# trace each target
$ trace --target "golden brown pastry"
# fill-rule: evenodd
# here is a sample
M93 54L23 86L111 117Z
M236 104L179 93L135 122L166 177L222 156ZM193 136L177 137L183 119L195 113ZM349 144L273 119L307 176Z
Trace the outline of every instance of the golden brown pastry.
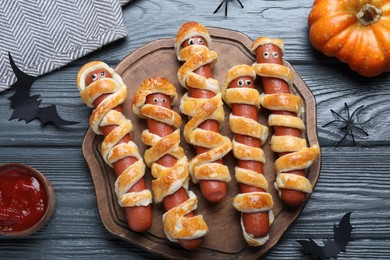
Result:
M271 150L279 154L279 158L275 162L275 168L277 176L275 185L279 192L279 196L288 204L292 206L300 205L303 201L303 197L297 193L308 194L312 192L313 186L305 176L305 169L309 167L318 156L320 152L318 145L307 146L306 139L301 135L305 130L305 125L303 121L300 117L304 110L303 103L301 97L292 93L291 88L293 85L293 73L289 68L283 65L282 57L284 50L284 44L282 40L265 37L261 37L255 40L251 48L252 52L256 55L257 61L253 66L256 73L261 79L264 92L260 97L260 102L262 106L271 111L268 122L270 126L274 127L275 133L271 139ZM289 192L284 190L296 191L299 193Z
M90 125L94 133L105 136L101 146L101 153L104 160L111 168L116 165L121 167L115 168L118 177L115 183L115 189L118 199L119 205L123 207L142 207L135 211L126 211L128 218L130 228L136 231L143 231L151 226L151 210L150 205L152 201L152 194L146 187L143 178L145 171L145 165L139 153L136 144L130 138L130 133L133 127L131 121L125 117L121 111L121 105L127 97L127 88L122 79L116 72L105 63L98 61L94 61L84 65L79 71L77 78L77 86L80 92L81 97L85 104L94 109L90 118ZM144 216L144 220L140 221L139 216L140 214ZM137 184L136 191L129 191ZM118 169L125 169L119 172ZM144 221L146 217L148 220Z
M152 182L152 189L155 202L160 203L168 196L175 195L179 189L184 189L187 195L184 202L168 210L163 216L163 227L166 235L169 240L175 242L185 239L189 240L199 238L207 234L208 228L201 215L189 217L187 214L191 212L197 208L197 197L192 191L188 190L189 173L188 170L188 161L180 144L180 128L182 121L178 113L170 109L170 105L176 104L177 98L176 88L165 78L154 77L144 80L140 85L133 98L132 107L135 114L148 120L148 128L142 132L142 139L145 144L151 147L145 151L144 157L146 163L151 169L152 174L155 179ZM163 131L166 135L157 132L161 125L164 127L168 126L173 130ZM155 128L151 127L151 122L161 123ZM161 160L167 159L165 163ZM152 101L146 101L152 98Z
M178 78L182 87L186 88L188 92L184 94L181 100L180 107L181 112L189 117L190 119L184 128L184 135L187 142L197 147L201 147L207 149L207 151L201 152L196 156L190 160L189 167L192 180L195 184L200 181L217 181L224 182L224 187L231 179L228 167L220 162L215 162L222 159L231 149L232 145L230 139L224 136L219 133L219 126L224 120L224 110L218 81L211 77L211 67L217 58L217 53L208 49L211 39L206 28L201 24L194 22L189 22L184 24L180 29L175 40L175 49L178 60L185 63L178 70ZM215 200L206 196L201 182L201 189L204 196L209 200L215 202L220 200L223 196L220 196ZM213 122L218 122L215 131L211 131Z
M237 160L237 165L235 168L235 177L240 186L240 192L235 198L233 202L233 207L241 213L241 224L243 235L248 244L252 246L259 246L264 244L269 240L268 230L274 219L272 211L273 203L272 197L268 191L268 183L263 174L263 164L266 160L263 150L261 148L268 136L268 128L258 122L258 114L257 112L260 107L260 96L258 92L254 87L254 82L256 75L252 67L247 65L238 65L231 68L227 73L222 90L223 100L231 107L232 112L229 116L229 122L230 128L234 134L233 142L233 153ZM261 234L252 234L251 229L260 229L268 231ZM247 186L251 187L249 192L245 190ZM248 213L258 213L256 214L246 214ZM264 217L260 215L266 214Z

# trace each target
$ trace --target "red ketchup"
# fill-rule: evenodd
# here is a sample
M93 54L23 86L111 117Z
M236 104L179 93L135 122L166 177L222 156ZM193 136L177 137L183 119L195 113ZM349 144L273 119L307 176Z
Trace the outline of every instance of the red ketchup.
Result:
M35 225L44 215L47 207L47 194L44 186L38 179L29 174L27 170L14 167L7 167L0 170L0 231L5 232L12 232L25 230Z

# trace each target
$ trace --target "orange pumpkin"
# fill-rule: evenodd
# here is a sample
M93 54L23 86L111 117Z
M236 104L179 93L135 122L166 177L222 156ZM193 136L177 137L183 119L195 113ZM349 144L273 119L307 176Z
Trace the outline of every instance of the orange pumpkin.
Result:
M347 63L352 70L356 71L362 75L368 77L376 76L384 72L390 71L390 0L315 0L308 19L310 31L310 39L313 46L327 56L336 57L343 62Z

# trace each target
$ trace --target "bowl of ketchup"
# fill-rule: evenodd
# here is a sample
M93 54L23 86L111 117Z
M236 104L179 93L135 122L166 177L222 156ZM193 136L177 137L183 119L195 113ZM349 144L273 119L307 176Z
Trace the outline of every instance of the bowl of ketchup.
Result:
M8 163L4 164L0 164L0 235L12 236L16 237L29 235L41 229L51 218L54 212L56 200L54 191L48 179L41 173L35 169L23 164L17 163Z

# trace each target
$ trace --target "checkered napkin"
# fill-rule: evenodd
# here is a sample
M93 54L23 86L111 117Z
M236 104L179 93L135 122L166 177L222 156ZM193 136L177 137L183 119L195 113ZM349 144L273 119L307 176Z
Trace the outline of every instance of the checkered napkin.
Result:
M123 23L121 6L132 0L57 0L53 1L41 0L5 0L0 2L0 92L10 87L16 79L9 63L8 51L11 54L17 66L26 73L32 76L38 76L54 70L95 50L100 48L104 45L127 36L127 32Z

